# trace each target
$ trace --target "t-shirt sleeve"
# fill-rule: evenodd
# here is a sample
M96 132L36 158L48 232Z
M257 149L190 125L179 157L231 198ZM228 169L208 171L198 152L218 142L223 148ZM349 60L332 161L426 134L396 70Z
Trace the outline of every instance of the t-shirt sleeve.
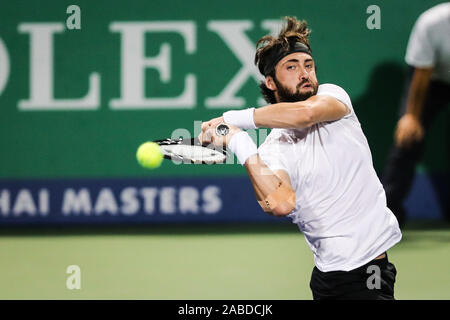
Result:
M421 16L416 22L411 32L408 44L406 53L405 58L406 63L414 67L432 67L435 63L435 49L432 43L432 38L429 34L429 30L431 26L426 16Z
M350 97L349 96L345 90L339 86L332 84L323 84L319 86L318 90L317 95L325 95L333 97L343 103L349 108L350 112L350 113L343 117L347 118L351 116L354 112Z

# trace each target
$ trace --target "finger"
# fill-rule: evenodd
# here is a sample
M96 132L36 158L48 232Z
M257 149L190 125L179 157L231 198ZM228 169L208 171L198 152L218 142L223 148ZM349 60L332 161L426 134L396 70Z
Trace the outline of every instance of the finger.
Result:
M222 123L224 123L223 117L218 117L220 118L216 118L215 125L216 126Z
M197 137L200 143L203 144L203 132L202 132L197 136L199 137Z
M209 129L206 129L203 135L203 142L206 143L211 143L212 137L212 130L208 128Z
M212 142L215 146L222 147L224 146L224 140L222 136L218 136L214 134L211 139Z
M204 132L208 127L208 122L203 122L201 128L202 132Z

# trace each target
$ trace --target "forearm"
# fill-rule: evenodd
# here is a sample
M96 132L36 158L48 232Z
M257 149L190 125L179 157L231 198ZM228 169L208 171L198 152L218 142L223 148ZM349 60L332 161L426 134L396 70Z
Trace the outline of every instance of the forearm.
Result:
M257 153L249 158L246 162L244 166L246 168L248 175L253 187L254 187L256 196L257 196L258 200L263 200L270 194L275 191L278 186L282 181L279 177L274 174L260 158Z
M406 114L412 115L418 119L420 119L422 112L429 85L432 69L417 69L417 67L414 71L409 90L407 101L406 110Z
M267 212L277 216L284 216L290 213L294 209L295 203L295 194L290 185L290 182L286 181L270 170L257 154L249 158L244 165L246 169L257 199L263 209ZM274 202L270 204L274 207L271 211L267 209L267 205L261 204L269 199ZM279 189L283 184L283 191L281 194ZM278 193L276 197L273 196Z
M338 120L350 112L349 108L345 104L330 96L324 95L315 95L305 100L291 103L279 103L259 108L254 111L253 118L256 127L269 128L284 128L288 129L297 128L307 128L317 123Z
M304 128L312 125L312 110L307 100L305 101L290 103L279 103L266 106L255 109L254 114L254 122L257 128L284 128L288 129L297 128Z

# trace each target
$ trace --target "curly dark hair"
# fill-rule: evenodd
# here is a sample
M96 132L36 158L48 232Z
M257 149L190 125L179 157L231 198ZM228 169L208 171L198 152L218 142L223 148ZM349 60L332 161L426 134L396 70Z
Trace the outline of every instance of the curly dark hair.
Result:
M281 51L287 53L295 43L302 43L311 51L308 37L312 31L309 29L306 21L300 21L295 17L287 16L283 18L284 24L282 29L276 38L271 35L267 35L259 39L256 44L256 52L254 62L257 66L260 72L265 76L272 76L276 82L275 73L275 69L270 67L276 54ZM267 102L272 104L277 102L273 91L266 87L265 83L263 80L259 86L263 97Z

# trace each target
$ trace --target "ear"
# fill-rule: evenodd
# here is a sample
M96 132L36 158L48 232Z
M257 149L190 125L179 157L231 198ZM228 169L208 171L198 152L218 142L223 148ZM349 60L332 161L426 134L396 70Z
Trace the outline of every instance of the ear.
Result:
M265 84L267 88L273 91L276 91L277 88L273 78L271 76L267 76L265 79Z

